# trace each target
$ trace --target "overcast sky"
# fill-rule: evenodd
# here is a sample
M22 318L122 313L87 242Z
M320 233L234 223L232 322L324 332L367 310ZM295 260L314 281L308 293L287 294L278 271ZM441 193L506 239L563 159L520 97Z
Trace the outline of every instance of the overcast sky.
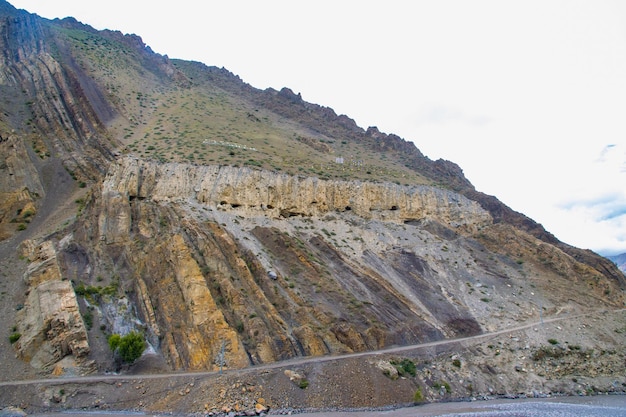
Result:
M360 127L376 126L385 133L393 133L411 141L430 159L447 159L457 163L478 190L497 196L500 200L537 221L564 242L607 255L626 252L626 2L597 0L487 1L448 0L416 1L323 0L309 1L278 0L176 1L113 0L94 2L82 0L8 0L15 6L48 18L71 16L98 29L112 29L138 35L157 53L226 68L260 89L289 87L307 101L329 107L354 119Z

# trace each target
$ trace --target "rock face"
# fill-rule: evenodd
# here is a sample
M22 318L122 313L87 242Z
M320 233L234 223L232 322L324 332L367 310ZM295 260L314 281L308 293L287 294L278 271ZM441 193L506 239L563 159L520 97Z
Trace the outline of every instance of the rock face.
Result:
M327 181L312 177L302 178L273 172L223 166L195 166L187 164L160 164L127 157L115 164L104 181L104 193L119 193L110 195L109 200L130 199L150 199L154 201L195 201L199 204L224 209L235 209L249 215L263 215L268 217L321 216L327 213L351 211L360 218L404 222L430 219L467 231L476 231L480 227L491 223L491 216L476 203L454 192L430 186L417 186L409 187L386 183L381 184L355 181ZM120 213L120 228L127 224L128 217ZM103 219L114 217L104 212Z
M16 223L28 221L37 213L36 201L38 197L45 195L44 188L34 167L30 162L28 152L23 142L14 135L10 135L5 138L0 139L0 154L4 158L0 158L0 175L4 179L0 181L0 225L0 239L5 239L14 233Z
M267 172L223 167L149 163L127 158L112 166L99 193L94 196L74 232L55 243L47 241L31 252L32 261L26 278L30 289L20 322L23 334L18 346L19 355L37 368L47 368L69 354L81 359L89 353L87 334L72 285L109 284L118 279L134 304L135 318L125 321L143 331L173 369L216 369L219 352L224 349L227 367L243 367L253 363L266 363L295 356L360 351L395 344L480 332L480 326L464 304L451 304L440 312L429 311L431 283L409 283L404 276L415 267L424 272L424 261L414 253L400 247L387 252L374 248L382 243L373 230L354 260L319 233L291 235L304 222L319 222L326 215L348 216L352 222L374 222L384 231L386 223L399 227L416 222L454 224L452 233L470 233L489 224L490 216L471 201L452 193L431 187L407 187L299 178ZM103 297L95 300L86 298L81 302L111 333L121 326L114 324L116 300ZM238 224L243 215L254 219L246 231ZM270 264L277 272L275 281L267 277ZM354 239L362 239L356 225ZM236 228L223 227L225 219ZM384 263L381 258L384 252L390 258ZM363 287L354 293L352 286Z
M52 291L65 297L54 305L78 306L69 285L119 285L116 298L78 299L83 308L94 308L93 341L102 333L137 330L144 333L157 354L163 357L171 369L194 370L243 367L296 357L361 351L481 333L521 319L540 316L536 306L541 303L547 312L563 308L563 300L580 298L585 291L588 304L619 305L621 297L615 283L529 235L491 222L491 216L474 202L452 192L430 186L416 187L303 178L244 168L139 161L129 156L112 165L100 188L95 192L71 232L54 245L47 244L29 270L31 292L26 310L41 323L53 313L38 310L31 298ZM35 357L34 350L36 335L23 339L23 358ZM550 265L538 267L516 261L516 256L550 260ZM123 314L117 298L123 296L130 304L124 307L125 326L115 325L115 316ZM63 270L67 280L41 286L52 270L57 278ZM76 348L55 351L79 355L87 351L81 341ZM75 315L62 321L67 329L81 320L76 309ZM519 293L533 294L533 299L508 294L511 286L520 287ZM529 282L526 277L541 272L547 281ZM576 276L582 286L571 286L571 276ZM60 256L54 257L52 247L60 247ZM560 289L554 295L542 286Z
M37 368L50 370L53 365L70 354L79 361L85 359L89 353L89 346L86 328L79 310L77 299L71 282L62 279L62 274L57 260L56 251L51 242L46 242L30 250L29 256L32 261L24 278L28 284L29 292L24 305L19 314L17 331L22 335L16 344L18 356Z

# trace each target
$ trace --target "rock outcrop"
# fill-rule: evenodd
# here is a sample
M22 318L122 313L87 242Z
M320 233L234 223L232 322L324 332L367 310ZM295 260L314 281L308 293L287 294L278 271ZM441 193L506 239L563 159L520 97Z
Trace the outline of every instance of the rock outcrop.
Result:
M331 181L310 177L300 177L266 171L226 166L197 166L189 164L167 163L163 164L126 157L114 165L104 181L103 192L111 195L108 200L113 201L128 199L149 199L155 201L195 201L199 204L226 210L233 209L251 215L264 215L269 217L322 216L330 212L341 212L350 211L361 218L401 222L407 222L432 219L467 232L475 232L481 227L491 223L491 216L475 202L448 190L430 186L414 186L410 187L387 183L376 183L356 181ZM126 225L127 215L112 216L105 211L102 218L107 219L112 217Z
M24 278L27 283L29 291L26 301L19 313L17 331L21 336L16 344L18 356L36 368L51 370L53 366L70 354L78 361L84 361L89 353L89 345L86 328L79 309L76 295L70 281L64 280L57 259L57 250L50 241L34 247L27 242L24 246L27 256L32 260Z

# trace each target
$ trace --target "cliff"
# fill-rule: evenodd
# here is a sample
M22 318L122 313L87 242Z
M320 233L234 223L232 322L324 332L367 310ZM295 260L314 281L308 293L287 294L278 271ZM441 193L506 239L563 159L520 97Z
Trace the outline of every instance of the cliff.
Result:
M540 315L538 304L547 311L581 308L584 293L584 307L618 305L622 300L618 284L525 233L493 223L491 216L475 202L451 191L435 187L320 180L245 168L150 162L127 156L114 163L69 233L53 237L60 261L65 286L115 288L113 294L78 298L83 308L94 309L92 335L138 330L145 333L154 351L163 357L171 369L217 369L216 357L224 346L229 369L303 356L355 352L476 334ZM43 298L48 288L30 284L30 297ZM533 298L512 300L506 288L519 287L518 295L533 294ZM27 307L28 314L45 320L46 313ZM16 347L23 357L34 347L26 343ZM89 358L105 369L113 363L94 357ZM536 259L549 259L547 265L533 265ZM38 270L41 262L37 256L30 269ZM32 328L26 320L17 329ZM526 277L544 275L530 283ZM572 286L572 276L580 285Z

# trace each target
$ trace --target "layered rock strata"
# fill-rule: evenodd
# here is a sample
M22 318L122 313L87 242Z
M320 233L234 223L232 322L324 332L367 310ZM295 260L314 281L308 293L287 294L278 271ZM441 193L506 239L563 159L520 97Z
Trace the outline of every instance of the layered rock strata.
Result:
M36 368L49 369L69 354L79 361L85 360L90 350L86 328L79 309L76 295L71 282L63 279L63 275L57 260L57 249L48 241L34 247L27 242L24 246L32 261L24 277L29 289L25 304L18 314L17 332L21 335L16 344L18 356L28 362Z

